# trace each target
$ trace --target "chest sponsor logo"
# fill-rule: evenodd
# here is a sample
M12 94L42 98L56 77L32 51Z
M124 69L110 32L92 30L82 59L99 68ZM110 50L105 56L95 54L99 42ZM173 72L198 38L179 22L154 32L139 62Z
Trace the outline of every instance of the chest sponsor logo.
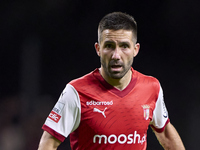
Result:
M144 114L144 119L147 120L149 119L150 111L150 106L148 105L142 105Z
M142 136L135 131L134 134L130 134L126 135L125 134L121 134L118 136L114 134L108 135L110 136L102 135L94 135L93 139L93 143L104 144L108 144L106 143L113 144L117 143L122 144L140 144L142 145L146 140L146 134L145 134Z
M86 105L90 106L88 105L98 106L103 105L101 106L106 106L113 105L113 101L98 101L90 100L92 101L88 101L87 100Z
M58 123L59 119L60 121L61 116L55 112L53 111L52 110L48 117L49 118L55 122Z
M102 111L97 108L95 108L94 107L93 112L97 112L102 114L104 117L105 118L106 118L105 111L107 108L107 107Z

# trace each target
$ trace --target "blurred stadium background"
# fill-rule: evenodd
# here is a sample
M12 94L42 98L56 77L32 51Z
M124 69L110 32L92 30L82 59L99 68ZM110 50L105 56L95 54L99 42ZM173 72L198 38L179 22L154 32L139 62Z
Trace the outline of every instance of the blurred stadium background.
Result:
M100 66L99 60L94 49L94 44L97 40L97 28L99 20L106 14L115 11L119 11L126 12L134 16L138 24L138 41L141 45L140 53L134 61L133 67L144 74L151 75L159 79L164 90L165 100L169 113L171 121L178 131L187 149L191 150L198 149L200 130L198 126L200 122L200 102L199 98L200 86L200 61L199 56L200 52L200 30L199 26L200 18L200 1L196 0L190 1L185 0L179 1L174 1L170 0L166 1L158 0L145 1L133 0L105 0L99 1L85 0L34 0L24 1L2 0L0 3L0 64L0 125L0 149L5 150L36 150L43 131L41 127L66 84L71 80L81 76L91 71ZM155 150L162 149L150 129L148 132L148 146L147 150ZM58 150L63 150L69 147L69 140L67 139Z

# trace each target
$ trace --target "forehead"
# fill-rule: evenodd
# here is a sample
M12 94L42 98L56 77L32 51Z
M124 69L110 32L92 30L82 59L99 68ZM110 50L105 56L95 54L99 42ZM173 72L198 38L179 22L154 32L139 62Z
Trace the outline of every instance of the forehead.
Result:
M109 41L107 40L122 41L132 41L133 35L132 36L132 31L126 30L121 30L123 29L119 30L111 30L107 29L103 31L101 37L102 35L102 42Z

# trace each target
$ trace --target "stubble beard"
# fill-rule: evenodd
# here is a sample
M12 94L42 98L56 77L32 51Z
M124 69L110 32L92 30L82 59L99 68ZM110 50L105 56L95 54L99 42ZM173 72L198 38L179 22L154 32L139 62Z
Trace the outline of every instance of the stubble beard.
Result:
M112 71L110 63L108 64L107 65L105 61L101 59L101 64L103 68L106 75L111 78L115 79L119 79L123 78L130 69L131 68L133 63L133 59L130 60L127 64L128 65L124 65L124 63L120 63L122 68L122 70L120 71Z

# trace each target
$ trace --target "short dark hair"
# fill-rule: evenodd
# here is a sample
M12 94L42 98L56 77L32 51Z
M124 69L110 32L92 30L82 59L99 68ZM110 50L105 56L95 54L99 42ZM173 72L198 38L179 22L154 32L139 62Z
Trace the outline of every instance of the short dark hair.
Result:
M101 39L101 34L104 30L108 29L113 30L118 30L122 29L125 30L132 31L133 35L133 40L134 38L136 43L137 39L137 24L134 18L130 15L125 13L119 12L112 12L114 13L110 13L103 17L99 23L98 30L98 40L100 43Z

